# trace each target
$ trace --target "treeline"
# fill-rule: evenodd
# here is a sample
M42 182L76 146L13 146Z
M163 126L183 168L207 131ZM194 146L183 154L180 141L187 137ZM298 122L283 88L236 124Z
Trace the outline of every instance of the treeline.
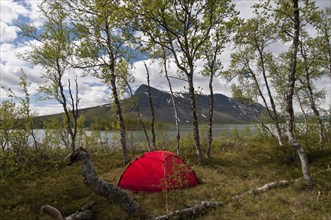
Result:
M116 113L111 114L109 113L101 113L100 117L95 117L87 115L81 113L79 117L82 121L82 127L86 129L91 131L95 130L108 131L118 131L119 129L118 121L116 117ZM63 119L64 115L62 114L58 114L54 115L42 116L37 116L33 118L34 122L34 129L43 129L47 127L47 122L54 120L60 123L64 121ZM125 123L127 130L138 130L142 129L141 126L141 122L138 120L136 115L131 113L124 114ZM169 128L169 124L156 121L155 127L160 129ZM17 122L13 125L13 129L22 129L22 123ZM150 120L144 120L146 128L150 129L152 124Z
M172 1L141 0L137 1L107 1L103 0L89 1L55 0L57 1L44 1L39 5L44 21L41 29L27 23L20 26L22 35L31 39L31 43L36 42L31 51L20 56L33 65L37 65L43 67L42 78L46 81L39 88L40 93L44 95L44 99L53 99L62 105L64 113L63 123L58 123L67 134L69 147L73 152L77 147L77 137L82 119L78 109L80 101L78 84L79 76L75 72L96 77L110 87L117 119L116 126L120 131L120 138L124 163L129 162L127 143L127 125L120 100L125 95L132 95L131 85L134 80L134 74L130 66L138 54L145 54L152 60L160 64L161 73L167 78L172 96L172 78L183 80L187 83L186 88L190 96L194 145L199 162L211 158L213 142L213 112L214 106L213 91L215 78L220 77L230 80L236 80L232 87L233 97L255 100L260 100L267 109L265 113L272 122L274 130L270 128L262 118L256 116L267 133L275 138L280 146L289 145L297 151L308 188L313 186L304 147L299 141L294 119L294 105L298 104L304 115L311 111L318 126L319 146L329 141L329 131L321 119L320 106L326 94L316 86L316 80L326 77L331 77L330 8L319 9L313 1L260 1L252 6L254 17L247 19L242 18L230 0ZM208 140L206 146L202 146L200 136L196 102L197 86L194 79L201 75L208 78L210 98ZM151 128L152 137L148 135L146 123L137 115L138 120L145 132L149 150L156 149L155 128L152 98L149 90L150 105L152 117ZM230 43L233 48L230 68L224 69L221 56L225 49ZM180 130L176 104L172 99L176 119L177 137L177 153L180 154ZM31 111L24 116L20 112L14 117L28 119L26 125L33 137L30 122ZM177 76L168 74L168 64L174 64L177 68ZM150 86L150 74L149 67L145 64L147 82ZM306 120L307 129L310 129L308 120ZM285 125L281 124L284 115ZM6 116L2 116L3 122Z

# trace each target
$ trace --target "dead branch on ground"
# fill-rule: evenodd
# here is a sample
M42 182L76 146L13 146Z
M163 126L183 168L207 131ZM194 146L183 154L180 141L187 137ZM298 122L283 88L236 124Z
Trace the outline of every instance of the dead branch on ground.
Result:
M72 214L68 216L63 218L63 217L60 211L54 207L49 205L45 205L41 207L41 212L49 215L55 220L87 220L92 219L92 210L91 212L92 207L97 203L94 201L90 201L79 209L79 210Z
M282 181L271 182L264 185L260 187L254 188L251 189L241 194L232 197L232 199L225 203L219 202L207 201L203 201L196 204L190 207L183 209L178 210L171 212L168 214L153 218L155 219L153 220L158 220L179 219L187 219L190 217L196 217L201 215L209 211L210 209L218 207L230 202L233 200L237 200L248 194L253 194L251 193L258 194L263 193L269 191L269 190L287 186L289 185L289 182L285 180L280 180Z

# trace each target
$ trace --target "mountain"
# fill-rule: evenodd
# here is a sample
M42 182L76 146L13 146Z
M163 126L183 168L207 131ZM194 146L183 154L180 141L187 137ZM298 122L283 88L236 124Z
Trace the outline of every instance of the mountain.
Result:
M247 123L256 121L255 114L259 116L265 108L261 105L257 103L252 104L248 104L248 101L240 101L221 94L214 94L214 123ZM132 97L122 100L123 109L126 116L134 120L137 119L138 112L136 107L132 107L132 100L136 101L140 114L144 120L151 120L151 113L148 95L148 85L141 85ZM160 122L171 123L175 122L174 112L170 92L162 91L155 88L151 87L152 100L153 102L156 120ZM84 115L87 126L95 121L116 120L116 115L115 111L111 109L111 104L106 104L80 110L80 114ZM185 124L192 122L189 94L187 93L176 92L175 96L180 122ZM209 99L209 95L196 95L198 119L202 123L208 123ZM49 119L51 116L41 116L36 119L39 125L44 121ZM57 117L59 117L63 114L58 114Z
M214 94L214 122L227 123L241 123L256 122L255 115L259 115L265 108L261 105L257 103L251 104L239 101L221 94ZM175 120L172 102L170 93L153 88L151 88L152 99L154 107L155 116L158 121L165 122L174 122ZM192 121L189 94L187 93L178 93L178 92L174 94L175 96L175 100L179 117L181 123L189 123ZM137 100L138 107L144 119L151 119L151 113L148 95L148 86L142 84L136 91L134 95ZM196 95L198 119L202 122L207 122L208 120L209 103L210 95ZM135 112L135 110L130 110Z

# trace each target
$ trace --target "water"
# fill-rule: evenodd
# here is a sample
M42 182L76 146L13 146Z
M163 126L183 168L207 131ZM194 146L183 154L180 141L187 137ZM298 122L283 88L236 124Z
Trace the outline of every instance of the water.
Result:
M120 131L85 131L85 140L86 144L86 137L90 137L94 136L98 140L98 144L102 144L105 146L109 146L114 148L120 146ZM243 132L248 130L253 133L256 127L256 124L217 124L213 126L213 136L217 137L228 132L230 132L235 129L239 132ZM132 147L137 146L143 146L147 145L147 141L143 130L132 130L127 132L127 141L128 145ZM155 133L158 143L162 145L168 143L170 139L175 139L177 134L176 131L176 127L171 127L167 129L156 129ZM193 127L189 125L180 125L180 133L181 137L192 137L193 142ZM199 127L200 131L200 135L201 139L207 137L208 133L208 128L205 124ZM45 130L40 129L35 131L38 141L42 141L45 136ZM84 145L83 141L78 139L78 144ZM149 129L148 132L150 141L152 136ZM64 144L59 143L64 147Z

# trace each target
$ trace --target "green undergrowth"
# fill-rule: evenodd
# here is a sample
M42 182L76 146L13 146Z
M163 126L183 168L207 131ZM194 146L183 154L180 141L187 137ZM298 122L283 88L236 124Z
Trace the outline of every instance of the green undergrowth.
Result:
M193 168L202 184L192 188L159 193L129 193L142 207L145 213L151 216L158 216L174 210L184 208L204 200L223 202L223 206L218 207L199 217L199 219L331 219L331 171L326 171L331 165L331 144L322 147L312 144L305 148L310 162L310 168L316 185L312 191L306 190L300 167L300 162L295 151L288 147L279 147L276 142L263 138L239 137L222 137L215 139L211 159L198 163L194 147L189 143L193 141L189 136L182 138L181 157ZM18 161L14 162L10 155L1 154L0 207L0 219L38 219L43 220L51 218L40 212L40 207L46 203L58 208L65 216L74 212L90 200L96 200L97 204L93 209L93 219L125 219L129 217L115 204L110 204L106 199L95 194L84 184L81 174L81 163L76 163L68 167L64 159L68 152L58 149L42 154L43 160L36 156L25 160L24 164ZM100 178L112 184L117 184L122 172L125 168L120 151L95 148L88 148L96 171ZM290 181L290 186L271 190L261 194L247 194L239 200L233 200L232 197L270 182L284 179ZM144 151L130 151L131 159ZM163 145L165 149L175 151L174 147L167 148Z

